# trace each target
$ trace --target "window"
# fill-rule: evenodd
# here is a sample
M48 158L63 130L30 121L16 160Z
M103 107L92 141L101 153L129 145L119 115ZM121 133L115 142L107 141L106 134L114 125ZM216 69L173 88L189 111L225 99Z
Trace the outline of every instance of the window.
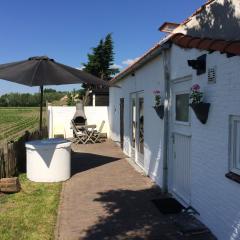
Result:
M143 97L139 97L138 100L139 104L138 109L139 107L138 114L139 127L138 130L139 140L139 144L138 149L140 153L144 154L144 99Z
M239 174L240 176L240 116L231 116L230 119L230 148L229 146L230 154L230 171L236 174Z
M136 95L133 95L131 98L131 124L132 131L131 135L132 139L131 144L132 142L132 147L135 148L136 134Z
M176 104L175 110L176 112L176 116L175 120L177 121L184 122L188 122L189 120L189 94L187 93L183 93L185 94L178 94L177 93L175 102Z

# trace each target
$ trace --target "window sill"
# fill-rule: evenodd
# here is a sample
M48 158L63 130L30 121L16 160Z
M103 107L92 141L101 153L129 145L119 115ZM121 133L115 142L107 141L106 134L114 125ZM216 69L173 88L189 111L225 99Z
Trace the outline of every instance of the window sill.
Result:
M236 174L232 172L230 172L225 175L228 179L229 179L234 181L238 183L240 183L240 175Z

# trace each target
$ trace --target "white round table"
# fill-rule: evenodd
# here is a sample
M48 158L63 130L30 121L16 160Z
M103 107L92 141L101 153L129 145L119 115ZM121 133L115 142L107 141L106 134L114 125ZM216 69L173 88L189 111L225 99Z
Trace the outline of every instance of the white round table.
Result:
M45 140L41 140L31 141L25 144L27 153L27 178L32 181L37 182L57 182L64 181L70 178L71 172L71 142L63 139L49 139Z

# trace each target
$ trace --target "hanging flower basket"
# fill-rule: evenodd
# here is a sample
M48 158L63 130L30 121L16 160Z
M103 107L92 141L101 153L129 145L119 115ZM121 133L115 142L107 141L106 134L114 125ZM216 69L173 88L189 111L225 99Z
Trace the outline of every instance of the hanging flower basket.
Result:
M190 104L190 105L199 121L203 124L206 124L208 117L209 110L210 106L210 103L207 103L202 102L198 103L194 103Z
M200 87L198 84L194 84L191 89L190 99L191 101L190 105L199 121L203 124L206 124L208 117L209 110L210 106L210 103L207 103L203 102L203 92L200 91Z
M153 92L154 96L155 94L155 106L153 106L153 107L160 118L161 119L165 118L164 117L164 104L163 106L161 97L160 93L160 90L156 90L154 91Z
M153 107L160 118L161 119L165 118L164 117L164 105L159 105L161 106L155 106Z

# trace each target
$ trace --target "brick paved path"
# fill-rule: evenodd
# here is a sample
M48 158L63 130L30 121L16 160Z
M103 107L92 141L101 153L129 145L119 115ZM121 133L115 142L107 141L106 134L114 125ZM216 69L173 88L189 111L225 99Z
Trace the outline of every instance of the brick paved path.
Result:
M151 201L151 199L161 196L160 190L153 185L149 178L139 173L128 163L120 149L112 141L107 141L106 143L90 145L73 146L72 167L73 171L73 175L71 179L64 183L59 210L58 223L56 229L56 239L61 240L103 240L132 239L136 240L145 239L167 240L196 239L214 239L206 236L188 237L179 235L177 226L173 223L177 216L162 215L155 207Z

